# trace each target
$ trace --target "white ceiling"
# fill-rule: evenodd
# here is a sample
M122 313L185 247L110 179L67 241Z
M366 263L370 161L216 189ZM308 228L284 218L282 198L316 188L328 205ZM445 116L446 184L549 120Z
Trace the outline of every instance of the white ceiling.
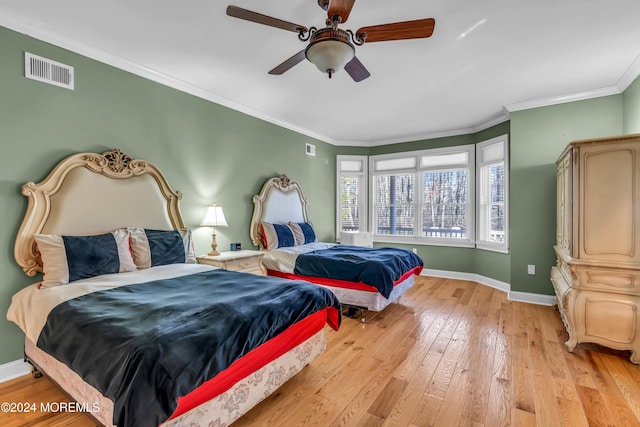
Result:
M326 15L315 0L275 0L267 1L232 0L228 3L213 0L168 1L164 0L0 0L0 26L4 26L324 141L338 145L377 145L474 132L507 119L510 111L623 92L640 73L640 0L402 0L358 0L342 29L356 30L363 26L432 17L437 21L432 38L374 43L357 47L357 56L370 72L371 77L357 84L343 71L330 80L306 60L279 77L266 72L306 46L294 33L226 16L226 5L231 4L305 26L323 27Z

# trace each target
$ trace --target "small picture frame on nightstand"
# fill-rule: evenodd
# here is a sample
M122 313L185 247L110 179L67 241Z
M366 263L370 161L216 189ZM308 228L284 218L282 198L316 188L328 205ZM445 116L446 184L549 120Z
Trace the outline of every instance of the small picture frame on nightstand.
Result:
M242 250L241 247L241 243L231 243L230 246L230 251L238 251Z

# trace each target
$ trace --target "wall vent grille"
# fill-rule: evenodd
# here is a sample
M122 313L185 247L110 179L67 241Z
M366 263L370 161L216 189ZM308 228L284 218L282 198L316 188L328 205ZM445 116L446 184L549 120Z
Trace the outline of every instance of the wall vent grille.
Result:
M305 146L305 151L308 156L315 156L316 154L316 149L315 145L308 143L306 143Z
M72 90L74 90L74 68L68 65L63 64L26 52L25 53L25 77Z

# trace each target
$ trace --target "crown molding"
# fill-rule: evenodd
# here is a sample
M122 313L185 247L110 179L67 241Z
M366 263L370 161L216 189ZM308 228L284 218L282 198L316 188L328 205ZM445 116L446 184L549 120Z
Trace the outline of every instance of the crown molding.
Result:
M400 137L370 141L354 140L336 140L326 135L306 129L273 117L268 114L232 100L226 97L133 62L115 54L104 51L49 28L17 17L6 11L0 11L0 25L17 32L131 73L191 95L201 98L295 132L335 146L371 147L477 133L492 126L509 120L511 112L612 95L621 94L640 74L640 55L632 64L614 86L600 88L578 93L513 103L504 105L502 114L476 126L429 133L408 135Z
M545 98L508 104L505 105L505 109L509 112L519 111L548 106L596 98L605 96L621 94L623 92L616 86L608 86L610 87L605 87L577 93Z
M635 60L629 67L623 75L617 82L616 87L623 93L640 75L640 54Z
M97 61L180 91L229 108L234 110L324 142L331 143L331 139L325 135L310 131L292 124L275 118L263 112L232 100L228 98L147 67L141 65L119 56L87 44L47 27L15 17L5 11L0 10L0 25L9 29Z

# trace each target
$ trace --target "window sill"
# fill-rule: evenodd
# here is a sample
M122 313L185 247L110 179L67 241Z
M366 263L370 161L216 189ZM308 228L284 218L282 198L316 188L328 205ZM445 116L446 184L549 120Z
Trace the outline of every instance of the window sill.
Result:
M476 246L477 249L483 250L500 253L507 254L509 253L509 248L502 245L493 245L485 243L477 243Z
M456 241L441 239L429 239L406 236L394 236L374 235L373 238L374 243L386 243L409 244L428 246L441 246L452 247L471 248L475 248L475 243L470 241L461 239Z

